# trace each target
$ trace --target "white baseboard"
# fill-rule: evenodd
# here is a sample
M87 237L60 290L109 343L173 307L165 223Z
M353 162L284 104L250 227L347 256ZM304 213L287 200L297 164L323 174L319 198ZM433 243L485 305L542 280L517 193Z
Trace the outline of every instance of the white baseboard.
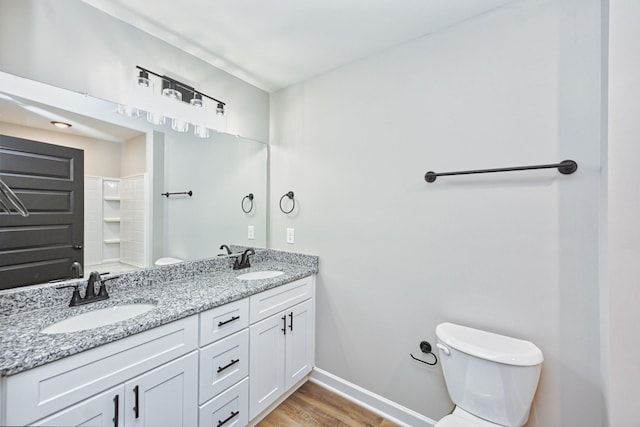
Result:
M374 393L323 370L314 367L309 380L319 385L330 390L355 403L399 425L409 427L433 427L436 421L422 415Z

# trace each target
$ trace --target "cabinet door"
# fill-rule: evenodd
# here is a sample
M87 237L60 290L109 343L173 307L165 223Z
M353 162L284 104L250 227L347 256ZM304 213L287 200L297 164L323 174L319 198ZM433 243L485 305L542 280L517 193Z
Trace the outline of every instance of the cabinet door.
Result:
M250 384L250 420L265 409L280 396L285 392L284 371L285 351L286 317L284 311L255 324L250 327L250 368L249 372Z
M314 363L314 313L312 300L307 300L286 311L287 323L288 321L286 339L285 370L286 374L285 389L288 389L293 386L312 370Z
M126 427L140 426L151 427L192 427L197 425L197 396L198 384L197 380L198 364L197 352L193 352L187 355L177 359L125 383L125 399L124 414Z
M38 426L53 426L114 427L123 426L123 411L124 385L113 388L57 413L31 425Z

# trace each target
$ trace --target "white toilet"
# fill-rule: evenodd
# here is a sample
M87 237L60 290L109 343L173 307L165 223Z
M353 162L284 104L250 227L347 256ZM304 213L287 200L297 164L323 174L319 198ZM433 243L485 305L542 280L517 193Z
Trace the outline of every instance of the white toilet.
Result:
M436 326L437 345L447 388L451 399L456 405L454 412L436 423L435 427L520 427L527 422L531 405L538 383L543 357L542 351L531 342L449 323L443 323Z

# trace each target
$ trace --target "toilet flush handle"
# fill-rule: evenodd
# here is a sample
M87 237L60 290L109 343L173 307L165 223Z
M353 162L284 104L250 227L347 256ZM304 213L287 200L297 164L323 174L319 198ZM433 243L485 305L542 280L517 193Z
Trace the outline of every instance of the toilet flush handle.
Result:
M451 354L450 349L444 345L439 343L437 343L436 346L441 352L448 356Z

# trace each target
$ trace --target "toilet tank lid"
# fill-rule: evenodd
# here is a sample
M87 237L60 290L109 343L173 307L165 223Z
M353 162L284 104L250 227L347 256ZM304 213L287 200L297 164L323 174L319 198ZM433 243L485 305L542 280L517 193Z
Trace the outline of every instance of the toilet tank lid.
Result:
M531 342L489 332L450 323L441 323L436 328L436 335L441 342L455 349L476 357L504 364L520 366L534 366L542 363L544 359L541 350Z

